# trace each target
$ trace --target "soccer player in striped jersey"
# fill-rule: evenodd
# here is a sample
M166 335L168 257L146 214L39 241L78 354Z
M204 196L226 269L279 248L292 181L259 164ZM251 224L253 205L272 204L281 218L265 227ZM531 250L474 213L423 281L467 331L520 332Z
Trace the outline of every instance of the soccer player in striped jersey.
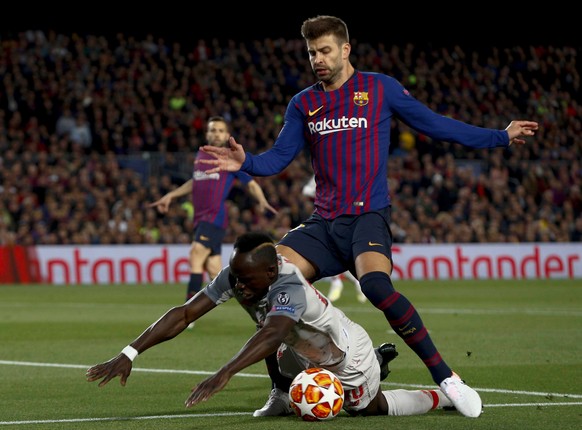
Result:
M538 128L536 121L512 120L504 130L482 128L437 114L419 101L395 79L387 75L356 70L350 61L351 46L347 26L343 20L332 16L318 16L305 20L301 28L312 69L319 81L295 95L288 104L282 129L272 148L258 155L248 153L231 137L230 148L202 147L216 158L204 162L209 165L208 173L242 170L256 176L274 175L286 168L305 146L309 149L317 185L314 214L282 238L277 247L279 252L300 268L304 276L311 281L341 273L348 269L357 274L363 292L371 303L382 312L392 328L425 364L435 382L464 416L477 417L481 414L482 404L479 394L464 383L442 358L415 308L406 297L395 290L390 277L393 268L391 251L392 237L389 229L391 204L387 180L387 161L389 153L391 121L397 119L436 141L452 142L475 148L506 148L512 144L524 144L526 137L533 136Z
M179 187L169 192L155 202L151 203L148 207L156 207L160 213L167 214L171 202L176 198L191 194L194 211L193 225L195 230L189 254L191 270L186 296L186 301L200 290L203 282L203 272L207 272L210 279L214 278L222 268L221 250L228 223L228 215L225 203L234 185L236 180L246 186L250 194L256 199L260 212L267 210L277 214L276 209L271 206L266 199L261 187L251 176L243 172L216 172L208 174L201 160L207 158L212 158L207 154L198 150L194 163L194 170L191 178ZM214 116L209 118L207 122L206 139L208 145L216 147L224 147L227 143L230 136L228 122L222 116Z

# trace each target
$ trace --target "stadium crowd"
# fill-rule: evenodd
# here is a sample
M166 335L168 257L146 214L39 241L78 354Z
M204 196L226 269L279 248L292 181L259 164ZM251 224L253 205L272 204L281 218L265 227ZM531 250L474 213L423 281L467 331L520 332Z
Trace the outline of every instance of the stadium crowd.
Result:
M207 117L220 114L230 122L235 138L254 154L269 147L281 128L286 104L291 96L314 82L302 39L226 40L199 40L191 45L148 35L140 38L119 33L114 37L34 31L0 37L0 244L68 244L191 243L192 209L187 198L163 217L147 206L190 176L195 152L203 142ZM438 112L483 127L504 128L511 118L527 118L540 122L540 131L524 145L501 151L473 150L445 142L434 142L394 121L388 173L393 202L392 229L395 243L474 242L582 242L582 95L579 50L573 46L517 46L481 48L408 44L401 46L357 41L354 45L359 68L386 73L400 80L414 96ZM249 230L269 231L277 239L312 212L312 201L301 192L312 173L307 152L276 177L256 178L278 215L257 214L253 200L236 187L229 202L230 222L226 242Z

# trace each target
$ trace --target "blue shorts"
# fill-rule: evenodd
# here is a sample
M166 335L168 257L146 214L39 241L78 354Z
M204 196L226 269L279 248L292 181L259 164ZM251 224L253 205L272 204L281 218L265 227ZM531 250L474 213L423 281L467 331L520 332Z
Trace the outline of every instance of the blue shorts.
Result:
M196 227L194 231L194 241L199 242L207 248L211 249L211 256L217 255L221 255L222 243L226 234L226 230L211 223L202 220Z
M291 230L280 240L279 244L290 247L310 262L316 270L317 274L311 282L326 277L336 275L348 270L355 274L355 258L362 253L371 251L382 253L392 262L391 248L392 244L392 237L390 226L391 207L380 210L369 212L359 215L344 215L331 220L327 220L315 213L297 227Z

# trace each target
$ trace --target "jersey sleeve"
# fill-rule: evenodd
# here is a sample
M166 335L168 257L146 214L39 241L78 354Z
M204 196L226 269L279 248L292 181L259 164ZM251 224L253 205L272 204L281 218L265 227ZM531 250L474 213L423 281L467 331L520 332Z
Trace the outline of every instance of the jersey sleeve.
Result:
M412 128L436 140L457 143L474 148L484 148L505 147L509 146L509 136L505 130L498 130L474 126L455 119L438 114L416 99L395 79L384 75L385 93L386 100L396 117Z
M219 305L234 297L233 287L231 284L230 275L230 271L229 266L224 267L216 277L203 289L203 293L207 295L216 305Z
M306 293L301 283L294 282L290 276L288 279L278 283L272 287L268 294L268 300L270 308L267 316L277 315L278 316L285 316L290 318L297 322L300 320L307 307Z
M244 186L253 180L252 175L251 177L248 173L238 170L240 171L234 172L233 173L234 175Z
M253 176L270 176L278 173L284 170L304 148L305 144L305 140L303 132L304 124L304 120L303 115L297 107L294 101L297 96L295 96L288 105L286 111L283 126L273 146L268 150L257 155L246 153L245 160L241 166L241 170L248 173Z

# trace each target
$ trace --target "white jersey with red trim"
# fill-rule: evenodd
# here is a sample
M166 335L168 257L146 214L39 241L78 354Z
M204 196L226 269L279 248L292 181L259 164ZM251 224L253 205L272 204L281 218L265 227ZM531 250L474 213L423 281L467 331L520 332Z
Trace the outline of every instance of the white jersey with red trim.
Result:
M285 316L293 319L297 323L284 341L284 343L305 359L320 366L334 367L341 363L349 354L349 325L353 324L340 309L333 306L329 299L304 278L297 267L278 255L279 275L270 287L265 297L254 303L247 302L235 288L235 280L230 274L228 266L222 269L218 276L204 289L204 293L215 303L219 305L234 297L260 327L268 316Z

